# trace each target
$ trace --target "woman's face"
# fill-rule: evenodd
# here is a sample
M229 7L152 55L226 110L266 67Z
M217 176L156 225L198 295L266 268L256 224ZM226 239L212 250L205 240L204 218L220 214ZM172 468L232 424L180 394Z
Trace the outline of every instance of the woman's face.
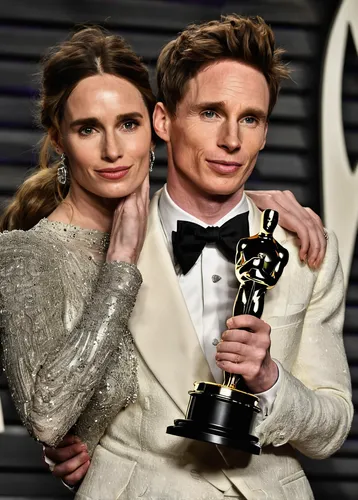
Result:
M59 146L66 156L70 171L71 193L77 195L88 193L104 198L121 198L135 191L143 181L148 172L151 143L151 130L149 113L139 90L126 80L109 74L88 77L79 82L67 100L60 128Z

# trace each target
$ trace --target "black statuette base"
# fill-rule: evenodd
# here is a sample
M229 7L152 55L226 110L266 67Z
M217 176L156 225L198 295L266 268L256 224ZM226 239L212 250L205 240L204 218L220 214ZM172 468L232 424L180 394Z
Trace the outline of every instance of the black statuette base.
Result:
M257 397L248 393L217 384L205 382L198 382L194 391L189 391L190 399L187 410L186 419L175 420L174 425L167 428L167 433L179 436L226 446L248 452L252 454L260 454L261 449L258 443L258 438L251 435L251 430L255 413L260 411Z

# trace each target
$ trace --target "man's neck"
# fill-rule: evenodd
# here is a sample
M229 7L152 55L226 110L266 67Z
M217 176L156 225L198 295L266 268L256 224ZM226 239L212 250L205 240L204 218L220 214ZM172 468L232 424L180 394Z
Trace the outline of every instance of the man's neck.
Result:
M200 191L196 190L195 186L183 189L180 185L172 185L168 179L167 187L168 193L171 198L181 209L205 223L210 225L214 225L218 221L227 215L242 199L244 188L241 188L240 190L229 196L211 196Z

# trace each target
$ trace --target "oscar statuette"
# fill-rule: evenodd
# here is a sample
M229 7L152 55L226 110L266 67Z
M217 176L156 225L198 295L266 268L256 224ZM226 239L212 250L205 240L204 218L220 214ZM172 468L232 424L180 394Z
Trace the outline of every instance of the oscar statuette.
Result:
M189 391L190 398L185 419L175 419L174 425L167 427L167 433L175 435L226 446L255 454L259 454L261 450L257 437L251 435L255 414L260 411L258 396L249 393L244 381L240 375L224 372L224 380L223 384L202 381L194 383L194 390ZM273 238L273 234L278 222L278 212L268 209L262 213L260 232L253 236L241 239L237 244L235 262L235 274L240 284L233 308L233 316L248 314L260 318L263 312L265 292L276 285L288 261L288 251Z

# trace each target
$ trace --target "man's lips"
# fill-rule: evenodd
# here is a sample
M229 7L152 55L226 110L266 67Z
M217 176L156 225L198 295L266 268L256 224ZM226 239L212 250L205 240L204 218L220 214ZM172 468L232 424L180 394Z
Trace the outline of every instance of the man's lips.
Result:
M242 166L242 164L238 162L222 160L218 159L206 159L207 162L211 168L220 173L232 173Z
M210 163L220 164L222 165L239 167L243 165L242 164L238 162L228 161L217 159L207 159L206 161Z

